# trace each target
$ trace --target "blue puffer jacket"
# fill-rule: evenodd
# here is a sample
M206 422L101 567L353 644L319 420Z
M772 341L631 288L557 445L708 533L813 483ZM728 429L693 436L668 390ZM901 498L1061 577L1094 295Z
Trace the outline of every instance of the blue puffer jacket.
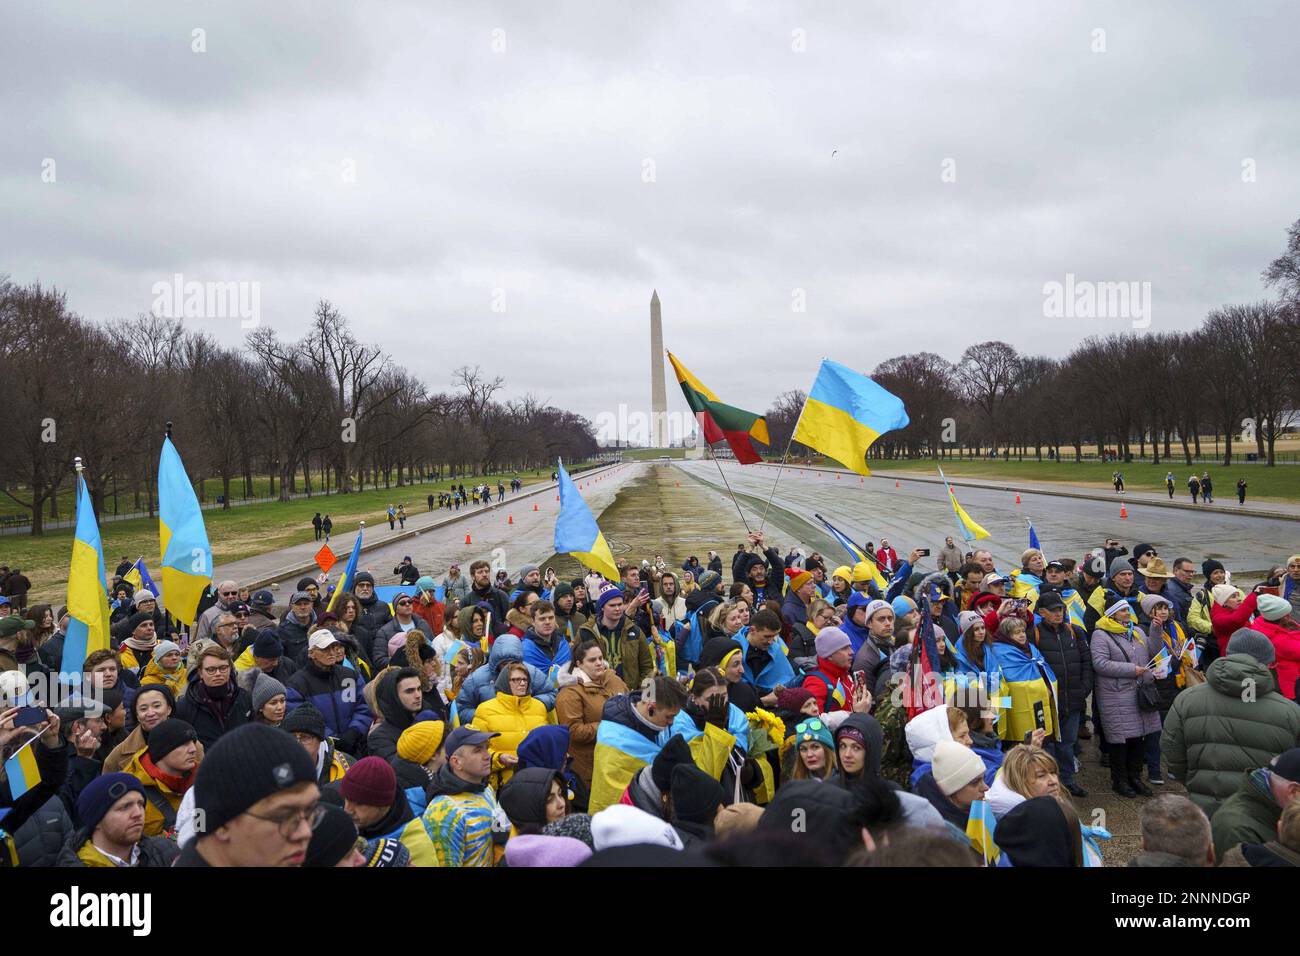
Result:
M372 715L363 696L364 678L354 670L338 665L323 670L310 660L305 667L293 673L286 683L286 714L307 702L311 702L323 715L328 736L347 740L352 746L343 748L345 752L356 753L357 741L364 742L372 723Z
M458 718L462 726L471 723L477 706L496 697L495 682L501 668L508 662L523 662L523 641L514 635L503 634L492 644L488 662L473 672L464 682L456 699ZM553 710L558 689L546 673L531 665L525 664L528 668L532 679L530 695L544 704L548 710Z

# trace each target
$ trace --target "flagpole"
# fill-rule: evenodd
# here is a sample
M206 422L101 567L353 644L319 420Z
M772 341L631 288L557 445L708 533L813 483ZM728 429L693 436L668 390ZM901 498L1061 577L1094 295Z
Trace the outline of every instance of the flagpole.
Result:
M738 502L721 467L718 459L712 455L712 445L709 444L710 453L713 458L730 496L747 531L750 532L751 530L745 518Z
M778 483L795 434L807 405L807 398L794 425L781 461L778 466L778 471L760 523L760 532L763 529L775 492Z

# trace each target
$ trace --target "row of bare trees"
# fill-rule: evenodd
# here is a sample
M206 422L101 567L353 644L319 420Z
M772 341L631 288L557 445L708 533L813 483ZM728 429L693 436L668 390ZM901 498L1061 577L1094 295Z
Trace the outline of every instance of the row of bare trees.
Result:
M434 392L375 345L360 341L338 309L325 300L318 304L308 331L297 341L284 341L267 326L250 331L242 348L230 349L174 320L147 314L101 324L85 321L68 309L65 293L35 283L21 287L0 276L0 381L4 382L7 424L0 461L0 492L29 515L33 534L40 535L46 517L59 518L59 500L72 494L74 457L81 457L96 511L153 512L156 503L155 472L167 421L195 483L206 498L208 481L216 482L226 507L233 498L361 491L368 487L399 487L413 481L553 466L557 457L578 463L598 451L593 426L586 418L546 405L531 396L503 401L504 380L467 365L456 370L451 390Z

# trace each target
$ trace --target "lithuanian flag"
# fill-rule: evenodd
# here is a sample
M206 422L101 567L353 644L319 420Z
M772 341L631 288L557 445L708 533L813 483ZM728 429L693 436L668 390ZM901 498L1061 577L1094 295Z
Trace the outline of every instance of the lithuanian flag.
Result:
M765 417L722 403L716 394L704 385L668 351L668 357L688 405L699 421L706 441L711 444L724 440L741 464L760 463L761 457L754 449L750 439L755 439L766 445L771 444Z

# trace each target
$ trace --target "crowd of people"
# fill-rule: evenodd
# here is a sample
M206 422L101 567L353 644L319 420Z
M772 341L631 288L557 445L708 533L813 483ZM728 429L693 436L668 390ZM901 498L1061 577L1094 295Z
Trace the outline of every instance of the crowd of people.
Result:
M480 559L435 581L407 558L393 570L399 590L389 603L377 597L373 573L357 572L345 592L307 576L280 607L271 592L221 580L204 599L193 626L181 627L153 593L116 577L109 590L113 647L87 655L77 692L43 702L39 689L60 686L69 610L0 598L0 648L0 742L6 758L23 752L40 780L25 789L0 781L0 866L378 866L767 865L1102 866L1107 832L1082 809L1081 740L1095 739L1117 797L1141 802L1142 849L1133 866L1295 866L1300 856L1300 555L1240 586L1217 559L1163 558L1152 544L1123 547L1115 538L1076 558L1025 550L1018 567L998 569L989 550L966 551L948 537L928 571L923 548L902 559L886 542L864 545L864 560L835 567L819 554L782 553L756 531L725 561L715 550L671 568L661 555L620 563L617 581L592 573L567 581L533 564L509 574ZM1155 793L1176 779L1187 794Z

